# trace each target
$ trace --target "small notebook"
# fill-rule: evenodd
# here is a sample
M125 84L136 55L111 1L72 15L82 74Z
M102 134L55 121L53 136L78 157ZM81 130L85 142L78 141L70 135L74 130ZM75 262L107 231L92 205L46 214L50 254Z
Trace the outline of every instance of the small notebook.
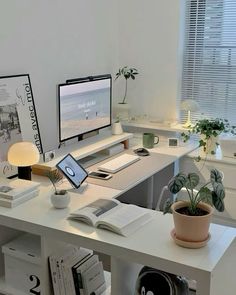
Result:
M122 154L124 155L119 156L112 160L107 162L104 164L98 167L99 170L104 171L110 173L115 173L134 163L139 160L140 160L140 157L135 155L126 154Z

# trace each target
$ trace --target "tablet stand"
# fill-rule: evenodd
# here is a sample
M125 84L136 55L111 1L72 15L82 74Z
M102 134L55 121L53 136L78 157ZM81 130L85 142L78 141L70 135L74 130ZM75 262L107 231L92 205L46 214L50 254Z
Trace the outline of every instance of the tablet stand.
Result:
M85 180L80 186L79 188L74 187L71 183L72 188L68 191L70 191L76 193L81 193L79 194L83 193L88 186L88 184Z

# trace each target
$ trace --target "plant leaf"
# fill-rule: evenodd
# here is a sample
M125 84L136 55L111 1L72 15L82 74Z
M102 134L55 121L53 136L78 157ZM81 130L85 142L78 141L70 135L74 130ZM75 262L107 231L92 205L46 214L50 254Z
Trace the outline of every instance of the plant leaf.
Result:
M217 196L219 198L223 200L225 197L225 191L224 187L222 183L217 183L215 182L213 186L213 190Z
M178 174L171 179L168 184L168 188L170 191L171 192L175 194L179 192L184 185L185 185L187 177L186 176L184 173L180 173Z
M200 200L207 203L211 205L213 205L212 198L212 193L210 189L206 187L204 187L200 189L199 192L199 200Z
M167 199L164 205L163 214L170 213L172 213L171 208L171 207L173 203L170 199Z
M190 189L194 189L199 183L199 176L195 173L189 173L187 177L186 182L185 184L186 188Z
M210 175L210 179L213 186L215 182L218 183L222 183L222 174L216 169L211 169Z
M212 191L212 201L214 206L219 212L223 212L225 207L224 208L224 203L223 199L219 198L215 192L216 191Z

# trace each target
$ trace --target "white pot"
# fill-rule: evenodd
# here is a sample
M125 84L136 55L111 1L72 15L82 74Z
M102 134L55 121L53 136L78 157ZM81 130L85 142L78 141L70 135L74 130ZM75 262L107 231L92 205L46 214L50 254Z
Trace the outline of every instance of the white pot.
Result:
M112 125L112 134L114 135L118 135L123 133L123 131L122 126L120 122L114 122Z
M205 135L200 135L201 139L207 142L206 143L206 150L204 151L202 147L202 152L205 154L213 154L211 153L215 154L217 147L218 146L217 143L219 143L219 136L211 136L207 141L206 140L206 139Z
M122 104L123 103L118 103L118 104L114 106L114 118L118 117L120 120L125 121L129 120L130 116L130 105L126 103Z
M70 195L67 191L67 193L63 195L57 195L53 193L51 196L51 202L54 207L58 209L61 209L65 208L69 205L70 199Z

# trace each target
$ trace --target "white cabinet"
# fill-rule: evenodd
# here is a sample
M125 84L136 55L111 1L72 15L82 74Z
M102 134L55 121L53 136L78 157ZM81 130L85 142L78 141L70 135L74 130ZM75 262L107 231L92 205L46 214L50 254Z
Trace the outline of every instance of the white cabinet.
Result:
M232 163L221 161L213 161L212 157L204 162L203 158L200 162L195 161L193 157L185 156L180 161L179 170L187 173L192 172L196 172L199 174L201 183L204 183L210 179L210 169L215 168L222 172L224 176L223 182L225 187L226 196L224 201L225 203L225 211L221 213L215 210L214 217L213 221L222 224L236 227L236 160L232 159Z

